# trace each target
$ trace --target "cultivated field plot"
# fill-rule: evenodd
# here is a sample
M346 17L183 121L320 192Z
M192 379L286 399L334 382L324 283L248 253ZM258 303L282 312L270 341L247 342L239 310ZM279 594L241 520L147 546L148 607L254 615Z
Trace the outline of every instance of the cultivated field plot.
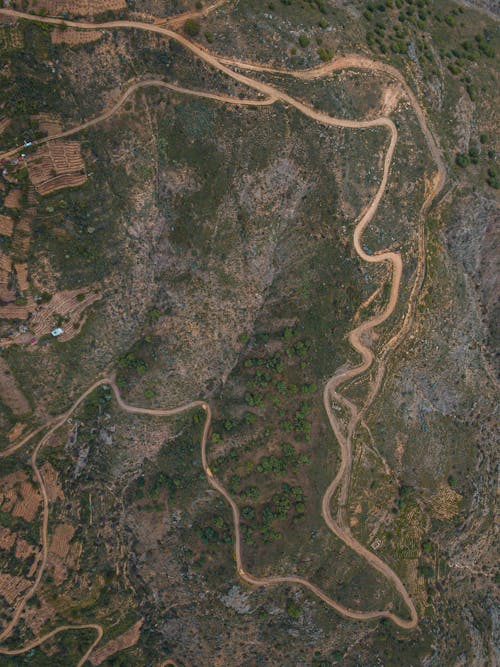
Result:
M13 226L13 220L9 216L0 214L0 235L7 236L12 236Z
M85 164L81 156L79 142L73 141L55 140L40 147L33 155L28 158L28 171L30 179L39 194L46 195L66 187L75 187L83 184L87 179L85 172Z
M0 134L2 134L6 129L9 125L11 121L10 120L10 119L4 116L2 117L0 117ZM0 35L2 34L1 32Z
M41 501L41 496L38 490L28 479L27 475L23 471L18 471L5 476L2 480L2 487L0 491L0 509L4 512L10 513L15 517L21 518L28 522L33 521L38 511Z
M83 31L72 28L68 28L64 30L54 29L51 33L51 40L53 44L66 44L71 46L75 46L88 43L99 40L102 36L102 33L96 30L92 30Z
M48 114L40 114L32 117L32 121L33 120L38 123L39 130L49 136L57 134L61 132L63 128L63 126L60 120Z
M68 290L59 292L52 297L51 301L40 308L34 315L30 323L30 328L36 336L40 336L45 335L51 331L57 323L54 318L59 318L64 333L59 336L59 340L63 342L71 339L78 331L82 323L82 319L83 311L94 302L101 298L100 294L83 290Z
M0 301L5 302L12 302L15 298L15 294L10 285L10 275L12 267L12 262L10 258L0 252Z
M30 582L26 579L5 573L0 573L0 595L6 600L9 605L13 605L19 596L30 586Z
M36 1L30 0L29 5L29 9L36 10L44 9L52 16L58 16L64 13L68 13L72 15L90 16L108 11L114 11L123 9L127 6L125 0L42 0ZM21 3L17 2L15 7L22 10Z
M11 209L19 209L21 206L21 198L22 194L20 189L11 189L5 198L4 203L4 207Z
M11 26L2 26L0 21L0 49L13 50L20 50L23 46L23 37L21 32L18 28ZM6 119L0 119L0 133L4 130L8 124L2 127L2 122Z

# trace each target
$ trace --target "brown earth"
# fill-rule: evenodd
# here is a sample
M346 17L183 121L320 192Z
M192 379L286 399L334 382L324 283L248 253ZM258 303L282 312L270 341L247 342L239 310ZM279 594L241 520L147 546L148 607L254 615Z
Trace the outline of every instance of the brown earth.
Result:
M49 547L48 558L48 565L53 568L53 574L56 585L62 584L67 575L67 568L65 562L68 556L70 549L70 542L75 532L75 528L69 524L60 524L55 527Z
M99 650L93 652L90 656L89 661L95 666L99 665L112 655L117 652L133 646L136 644L140 637L140 630L143 623L143 619L140 619L130 628L125 633L103 645Z
M13 443L22 433L26 425L21 422L19 422L15 424L15 426L8 432L7 437L9 443Z
M22 194L20 189L11 189L5 198L4 203L4 207L12 209L17 209L21 208L21 196Z
M27 263L19 263L14 265L14 267L18 283L19 288L21 292L25 292L29 289L28 276L28 267Z
M3 526L0 526L0 549L10 550L16 541L16 534L11 532L11 531Z
M13 219L8 216L0 214L0 235L11 236L13 231Z
M63 501L65 497L59 480L59 474L47 460L40 468L40 471L46 487L49 502L52 502L58 499Z
M34 312L36 305L32 298L28 298L28 303L25 305L19 305L11 304L4 306L0 308L0 318L9 319L21 320L25 320L29 317L30 313Z
M15 300L15 294L13 290L9 287L9 278L12 266L10 258L0 252L0 301L5 302L9 302Z

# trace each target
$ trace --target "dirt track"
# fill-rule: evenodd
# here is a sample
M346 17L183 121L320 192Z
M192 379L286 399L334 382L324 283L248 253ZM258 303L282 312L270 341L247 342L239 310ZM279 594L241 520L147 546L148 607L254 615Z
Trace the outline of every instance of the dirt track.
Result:
M400 73L392 67L357 56L348 56L307 71L292 72L216 56L164 26L133 21L114 21L103 24L68 21L45 17L37 17L7 9L0 9L2 14L53 24L61 24L91 30L108 28L130 28L159 33L177 41L206 63L232 78L264 95L265 99L243 100L185 89L162 81L151 80L134 83L120 98L114 106L95 119L62 133L42 139L40 143L67 136L88 128L112 116L132 93L142 87L154 85L231 104L268 105L278 100L295 108L311 119L324 125L352 128L385 127L389 133L389 142L384 161L383 177L374 198L358 220L354 232L354 245L357 253L365 261L371 263L387 262L392 268L392 281L389 301L383 312L359 325L349 335L350 343L361 356L361 363L355 367L337 372L325 385L323 399L329 422L341 446L341 463L337 474L325 493L322 504L322 514L329 528L351 548L391 581L409 608L410 618L404 619L386 610L366 612L349 609L329 597L320 588L298 576L257 578L245 571L242 557L238 507L224 487L216 480L208 465L206 446L211 423L210 405L200 400L169 410L147 409L126 405L111 377L99 380L63 415L50 422L50 429L33 451L32 465L42 490L44 509L42 538L43 558L35 581L0 637L1 642L11 634L27 601L34 593L41 579L46 562L47 546L48 502L43 480L36 465L36 455L53 432L60 427L78 406L98 385L111 384L120 407L127 412L159 416L170 416L197 407L204 409L207 414L201 444L203 465L209 482L226 500L231 508L234 522L236 562L239 575L249 583L261 587L284 583L298 584L307 588L332 608L347 617L360 620L386 617L402 628L411 629L419 623L415 607L403 584L394 571L352 536L343 519L343 508L347 500L351 463L351 442L356 426L380 387L384 367L381 363L367 402L360 410L336 391L342 384L368 370L374 362L374 354L362 341L363 335L390 317L397 303L402 272L402 261L399 253L389 252L367 255L361 248L361 236L375 214L386 189L392 159L398 136L395 126L388 116L366 121L337 119L312 108L275 87L242 74L233 68L257 71L276 71L303 79L311 79L327 75L336 70L355 67L383 73L396 79L401 83L418 119L430 151L437 165L436 177L421 210L421 218L444 185L445 169L438 146L427 124L424 112ZM382 359L397 345L411 324L415 299L423 277L425 247L421 233L418 268L407 311L400 330L382 349ZM352 414L346 436L332 409L333 398L347 406ZM340 510L336 522L331 515L331 499L341 485L339 501ZM25 445L46 426L26 437L18 444L0 453L3 457ZM78 664L82 665L99 640L100 635ZM19 655L35 645L31 644L16 651ZM52 632L51 636L70 627L62 626ZM47 639L48 635L35 641L37 646ZM4 157L20 150L12 149Z

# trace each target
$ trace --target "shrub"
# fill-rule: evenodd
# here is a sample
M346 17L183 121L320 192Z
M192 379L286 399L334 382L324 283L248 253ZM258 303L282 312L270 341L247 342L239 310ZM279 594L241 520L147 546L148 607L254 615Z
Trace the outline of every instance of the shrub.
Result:
M288 603L287 608L287 612L290 618L297 619L301 616L302 612L300 607L293 602L292 601Z
M469 156L463 153L458 153L456 156L455 161L457 165L463 168L469 165Z
M310 43L310 39L305 35L304 34L299 37L299 43L302 48L306 48Z
M188 19L185 21L184 28L184 32L188 35L192 37L193 37L199 34L200 30L200 26L199 22L194 19Z
M469 148L469 154L470 160L473 164L477 164L479 160L479 154L480 156L479 148L475 146L473 146Z
M318 48L318 54L320 58L323 62L326 62L332 59L333 55L332 51L330 49L321 47L323 48Z

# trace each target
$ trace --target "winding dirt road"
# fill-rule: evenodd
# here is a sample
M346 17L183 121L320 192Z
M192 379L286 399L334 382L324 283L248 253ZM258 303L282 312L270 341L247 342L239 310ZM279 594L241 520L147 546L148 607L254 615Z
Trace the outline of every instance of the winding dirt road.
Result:
M353 329L349 335L350 344L360 354L361 362L353 368L342 368L325 384L323 396L324 409L341 448L341 464L334 479L327 489L322 501L322 515L330 530L390 581L401 596L409 610L409 619L403 618L386 610L365 612L348 608L332 599L317 586L299 576L258 578L247 572L243 563L239 510L231 495L214 476L209 466L207 455L207 444L211 423L211 408L205 401L195 401L173 409L150 409L132 406L123 401L112 376L98 380L62 415L52 420L0 454L2 458L25 446L45 429L50 428L33 450L31 463L43 496L42 559L35 581L17 608L10 622L0 635L0 641L7 639L15 628L25 606L37 589L46 566L48 549L47 532L49 513L48 500L44 482L36 463L38 453L54 432L61 427L87 396L100 385L110 384L120 408L128 413L167 417L196 408L204 409L206 416L201 443L201 453L204 469L210 485L224 497L231 509L233 517L236 566L240 577L251 585L266 587L282 583L295 584L305 587L339 613L349 618L363 620L386 618L405 630L416 627L418 619L414 605L402 582L393 570L352 536L342 514L347 501L352 459L352 439L356 428L368 406L376 395L383 376L385 356L396 347L411 325L416 297L423 279L425 247L422 230L419 235L419 252L417 273L403 322L398 332L382 348L380 366L366 402L360 409L338 392L341 385L366 372L374 364L375 354L363 341L366 335L392 315L398 300L403 265L399 253L386 251L367 256L361 245L362 234L376 213L386 189L398 134L394 123L387 117L365 120L338 119L317 110L272 85L243 74L239 70L279 73L306 80L326 76L339 69L357 68L385 74L399 81L416 115L428 146L437 166L436 174L421 210L421 220L444 185L445 168L438 145L428 126L425 115L413 93L398 70L388 65L354 55L336 59L317 68L295 72L217 56L165 26L134 21L114 21L99 24L35 16L9 9L0 9L0 14L56 25L61 24L82 29L135 29L158 33L178 42L210 66L265 96L256 100L242 99L187 89L156 79L134 82L114 105L99 116L79 126L35 142L41 143L75 134L110 118L136 90L149 86L163 87L182 93L239 105L269 105L279 101L296 109L312 120L327 126L361 129L384 127L388 131L389 141L384 160L382 180L373 199L357 220L354 232L354 246L358 255L368 263L386 263L391 267L392 279L389 300L383 311ZM49 638L65 630L91 628L96 630L96 639L78 664L83 664L102 637L102 627L97 625L62 626L22 648L14 651L0 648L0 654L19 655L39 645ZM351 415L346 434L331 407L334 400L346 405ZM339 512L335 521L331 512L332 498L340 486ZM1 157L7 157L21 150L17 148L6 152Z

